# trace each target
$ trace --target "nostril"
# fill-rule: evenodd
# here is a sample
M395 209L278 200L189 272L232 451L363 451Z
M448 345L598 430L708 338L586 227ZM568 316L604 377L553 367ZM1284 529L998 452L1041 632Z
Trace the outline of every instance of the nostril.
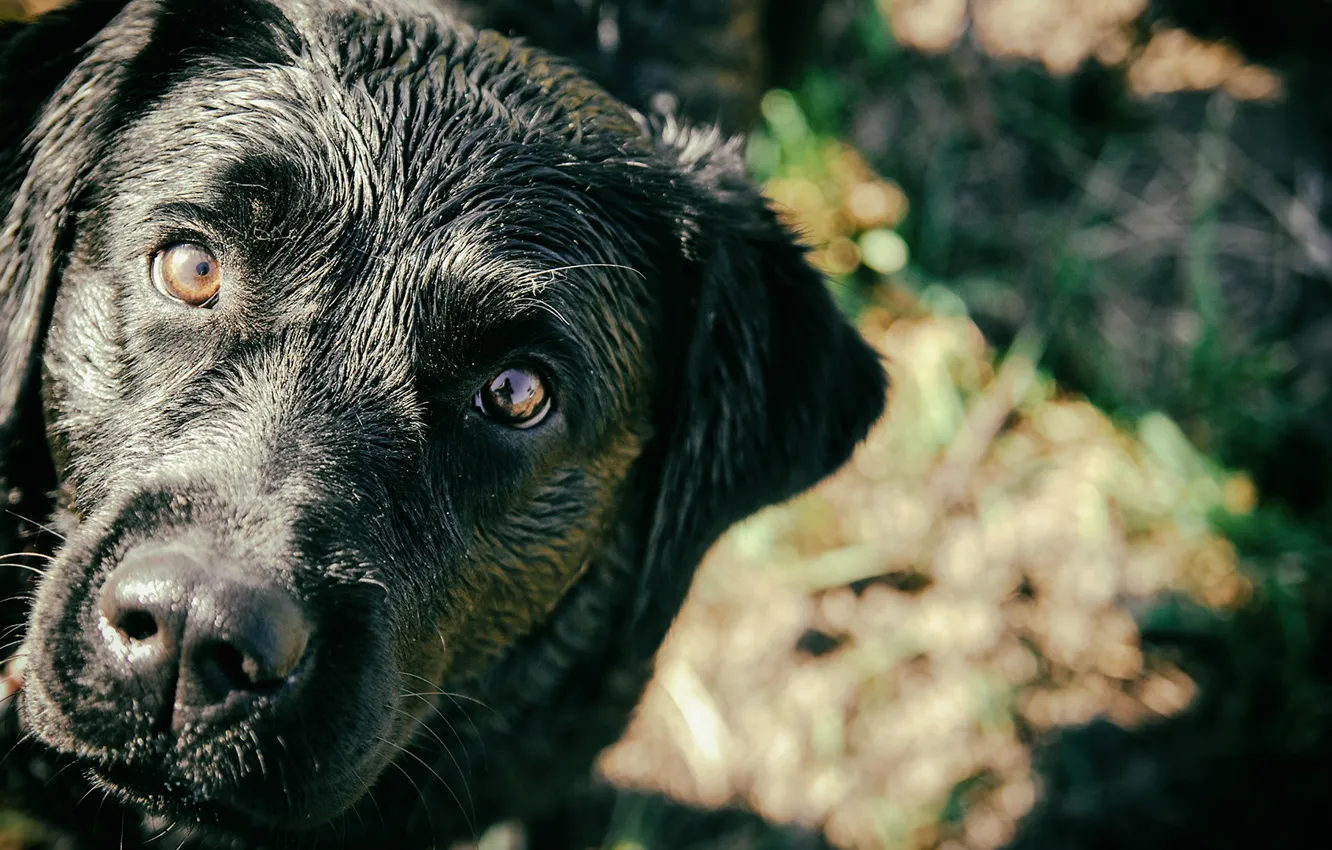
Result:
M98 607L105 623L114 633L113 649L132 648L135 653L131 660L136 670L142 669L144 675L158 676L142 665L154 666L167 663L177 650L185 622L189 600L195 587L206 575L204 567L181 552L167 547L138 547L128 552L118 567L110 572L100 592Z
M141 610L131 610L122 613L112 624L115 628L131 641L142 642L150 639L157 635L159 628L157 620L151 613Z
M193 663L204 686L218 699L229 693L236 692L259 694L275 692L281 687L290 671L275 670L254 656L246 653L233 644L224 642L207 642L200 646L194 654Z
M298 603L282 589L270 584L232 579L228 581L219 579L197 587L184 641L186 655L185 678L186 698L199 704L224 702L231 694L259 695L278 691L296 675L307 659L312 630ZM193 691L194 682L202 687Z

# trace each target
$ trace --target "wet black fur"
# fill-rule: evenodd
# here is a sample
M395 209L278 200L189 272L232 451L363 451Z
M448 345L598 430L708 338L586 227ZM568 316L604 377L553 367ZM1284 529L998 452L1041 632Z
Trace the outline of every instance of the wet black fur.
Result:
M621 733L702 553L732 522L809 486L841 465L882 409L884 378L876 357L835 309L820 280L745 177L739 145L632 111L553 57L456 20L436 4L406 0L90 1L29 26L0 28L0 487L13 508L0 519L0 552L53 550L30 613L21 598L0 611L26 626L27 671L18 715L31 738L5 764L5 793L55 818L72 809L85 774L110 794L86 827L93 843L146 834L117 804L194 828L190 841L240 834L252 846L299 829L305 846L444 846L501 817L548 818L589 783L592 757ZM261 705L251 718L174 737L158 730L93 653L95 594L122 552L137 542L191 536L293 590L317 624L314 672L297 705ZM557 393L555 413L534 430L507 430L477 414L470 400L489 375L513 361L539 365ZM148 282L147 256L180 240L209 243L224 266L225 290L213 310L168 302ZM38 535L18 516L55 525Z

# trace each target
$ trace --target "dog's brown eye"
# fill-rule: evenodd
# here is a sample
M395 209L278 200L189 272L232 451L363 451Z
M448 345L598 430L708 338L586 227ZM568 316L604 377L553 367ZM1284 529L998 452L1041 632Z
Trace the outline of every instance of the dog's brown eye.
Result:
M475 404L479 410L492 419L506 425L523 428L534 426L544 419L550 408L550 395L542 378L531 369L520 367L511 367L495 375L476 396Z
M206 247L191 243L179 243L156 253L152 260L151 271L154 284L164 295L191 306L209 306L218 294L221 284L221 268L217 259Z

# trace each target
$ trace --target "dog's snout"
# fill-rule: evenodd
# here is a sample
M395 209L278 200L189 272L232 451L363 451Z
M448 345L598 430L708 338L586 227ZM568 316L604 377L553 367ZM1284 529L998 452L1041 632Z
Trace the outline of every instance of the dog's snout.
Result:
M203 550L179 544L140 546L130 551L105 582L98 605L109 650L120 657L114 667L149 705L156 705L155 716L175 727L196 721L216 708L262 694L281 692L306 656L312 631L297 602L281 587L250 575Z

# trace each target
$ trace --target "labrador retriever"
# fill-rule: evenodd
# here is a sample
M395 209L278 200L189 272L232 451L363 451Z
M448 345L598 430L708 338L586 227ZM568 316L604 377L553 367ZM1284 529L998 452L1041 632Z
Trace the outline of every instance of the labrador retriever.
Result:
M622 732L702 554L731 523L814 484L842 464L883 409L884 371L746 176L739 142L632 109L559 58L505 35L472 27L444 4L413 0L88 0L29 25L0 28L0 487L10 501L0 531L4 552L50 544L29 607L4 609L25 625L17 716L27 738L17 758L46 753L62 777L24 798L61 812L74 806L69 776L188 839L228 846L300 846L445 847L499 818L541 818L589 784L592 759ZM128 815L106 818L122 843L144 838Z

